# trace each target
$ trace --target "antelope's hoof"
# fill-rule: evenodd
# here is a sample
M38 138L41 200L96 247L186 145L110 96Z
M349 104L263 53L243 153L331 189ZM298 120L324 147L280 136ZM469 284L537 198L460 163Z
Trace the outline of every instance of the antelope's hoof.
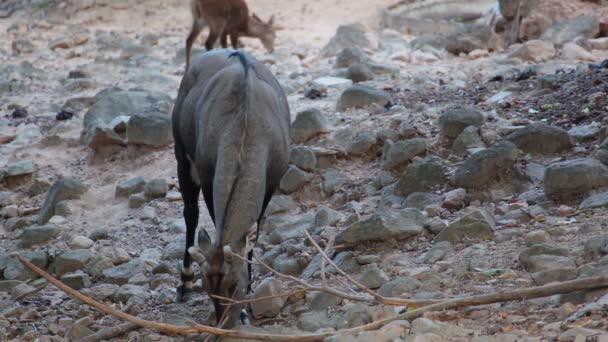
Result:
M178 303L182 303L186 302L191 298L192 294L192 289L188 288L187 288L183 285L182 285L177 288L176 293L176 302Z
M251 325L251 320L250 322L249 316L246 310L244 309L243 308L240 314L240 319L242 324L245 325Z

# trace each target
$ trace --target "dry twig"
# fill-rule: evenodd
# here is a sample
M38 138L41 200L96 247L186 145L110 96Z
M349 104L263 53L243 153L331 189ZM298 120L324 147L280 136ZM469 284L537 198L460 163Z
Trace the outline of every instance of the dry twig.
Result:
M91 335L84 337L77 342L97 342L105 340L109 340L123 335L135 330L142 328L138 325L133 323L125 323L120 325L111 327L104 328L97 332Z

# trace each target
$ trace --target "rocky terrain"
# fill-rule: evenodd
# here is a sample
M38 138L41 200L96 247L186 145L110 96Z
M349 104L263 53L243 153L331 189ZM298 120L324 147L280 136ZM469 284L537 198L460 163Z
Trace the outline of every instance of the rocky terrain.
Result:
M546 0L522 14L521 26L513 31L516 16L504 0L499 12L493 1L471 1L455 13L447 1L408 2L386 9L394 1L304 1L250 0L250 7L264 19L275 13L281 26L275 52L268 55L257 40L243 39L246 49L271 68L287 93L293 118L291 164L270 207L255 251L276 270L314 284L321 284L321 257L304 232L324 247L335 238L330 256L340 268L367 287L386 297L438 300L486 294L608 274L608 6L603 2ZM75 341L123 322L74 300L27 269L11 255L15 251L85 295L142 318L180 325L214 322L210 300L201 290L188 303L174 303L185 236L169 118L184 67L184 42L191 17L185 2L148 0L28 1L9 0L0 4L0 98L0 340L5 341ZM396 321L376 331L330 337L332 341L608 341L608 291L603 289L430 313L411 321ZM251 303L252 326L247 331L290 334L336 331L393 316L406 308L357 302L325 293L308 292ZM293 291L298 286L256 265L254 298ZM133 329L114 341L204 341L205 335L177 336L146 329ZM346 292L357 289L332 267L326 267L329 285ZM199 227L213 235L213 226L204 209Z

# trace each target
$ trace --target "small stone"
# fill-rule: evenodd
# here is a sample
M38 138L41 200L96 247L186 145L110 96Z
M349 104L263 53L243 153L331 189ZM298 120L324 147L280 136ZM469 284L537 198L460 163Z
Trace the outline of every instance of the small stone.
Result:
M369 153L376 144L377 142L377 135L373 133L364 132L359 134L355 136L350 144L347 148L347 152L351 155L358 156L363 156L372 153Z
M164 179L153 179L145 184L144 189L144 195L148 198L160 198L165 197L168 191L168 185Z
M550 199L558 201L561 200L570 200L583 195L594 189L608 185L608 168L596 159L585 158L557 162L552 164L546 169L545 173L544 188L546 196Z
M171 117L164 113L153 111L155 112L143 113L137 113L131 116L127 124L127 139L129 144L145 145L155 147L160 147L168 145L173 142L173 137L171 129Z
M375 104L383 107L391 100L390 95L386 92L367 85L357 84L348 88L341 94L337 104L336 110L342 112L351 108L360 108L369 106Z
M353 81L347 78L339 77L326 76L324 77L318 78L313 81L313 87L323 89L328 88L343 89L348 87L352 85Z
M73 289L78 290L85 288L89 288L91 285L91 281L89 275L85 273L81 272L76 272L70 273L65 274L60 278L62 282Z
M38 217L38 224L45 224L55 213L56 205L61 201L79 198L86 190L85 186L77 179L67 177L63 177L56 182L51 188L43 204Z
M452 147L453 151L456 155L463 156L467 155L471 149L486 148L484 143L479 135L479 128L475 126L470 126L465 128L461 134L454 140Z
M417 235L422 231L423 217L420 211L413 209L398 210L386 209L374 215L367 220L355 223L340 233L339 233L335 240L340 243L355 244L365 241L382 240L393 238L398 239L404 239Z
M48 242L58 236L61 230L55 225L49 224L50 225L28 227L23 230L23 233L20 238L21 239L20 244L23 248L29 248L33 246L38 244L42 244Z
M56 275L60 277L65 274L71 272L84 269L86 265L91 259L93 256L92 252L87 249L77 249L73 250L67 251L57 257L54 263Z
M531 40L526 42L514 51L508 56L511 58L516 58L525 61L540 62L544 62L553 59L556 55L556 51L554 46L552 43L539 40Z
M76 236L72 241L70 245L71 249L88 249L94 246L94 241L86 237L82 236Z
M435 242L448 241L453 244L456 243L470 243L476 241L490 240L494 238L494 233L493 231L495 223L491 215L483 210L476 209L450 224L447 228L441 231L435 238Z
M346 175L334 169L329 168L323 173L323 177L322 188L326 196L330 196L335 193L343 189L344 185L347 183L348 179Z
M273 298L254 302L251 305L251 310L253 315L256 319L267 318L273 318L280 314L281 310L286 303L287 297L277 297ZM253 297L254 298L273 296L283 293L282 283L276 279L272 278L267 278L260 283L256 288Z
M531 276L537 286L542 286L550 283L557 282L562 282L575 279L577 276L577 271L576 267L566 267L564 268L556 268L544 270L538 272L532 273Z
M312 138L322 133L330 131L331 126L320 110L316 109L309 109L298 113L295 120L292 124L291 140L295 143L303 143Z
M368 81L374 79L374 74L368 64L360 63L354 63L349 66L346 73L346 78L350 79L355 83Z
M323 292L318 292L312 295L309 301L309 311L325 311L327 308L336 306L342 303L343 299L335 295Z
M517 161L517 149L515 145L507 141L502 141L487 149L475 153L468 157L455 172L454 177L454 186L467 189L477 189L494 182L500 179L502 175L509 171L514 166Z
M151 297L147 290L143 287L138 285L130 284L123 284L114 295L114 302L126 303L133 297L138 297L144 300L146 300Z
M532 246L538 244L546 243L550 240L549 235L546 231L542 230L533 230L525 235L524 238L525 242L527 246Z
M367 287L371 289L375 289L379 288L383 285L390 280L384 271L374 264L363 267L362 272L358 280L362 284Z
M400 277L392 280L384 284L377 292L383 296L390 297L400 297L406 294L412 293L420 287L420 281L414 278L410 277Z
M107 229L103 228L98 228L100 229L95 229L89 236L90 239L94 241L96 241L108 239L110 238L110 233Z
M336 56L336 60L334 68L348 68L350 65L358 63L367 62L369 59L361 49L357 47L347 47L339 52Z
M584 200L583 201L578 207L582 210L586 209L599 208L608 208L608 192L603 192L601 193L595 194L590 196Z
M473 335L475 331L470 330L457 326L441 322L434 321L427 318L416 318L412 323L410 334L416 335L427 334L429 333L452 338L461 337L468 337Z
M461 188L459 188L445 193L443 202L440 207L450 210L457 210L461 209L465 206L466 190Z
M311 180L311 176L297 167L292 165L288 169L281 179L279 187L283 192L288 194L294 192L298 190L303 186Z
M438 234L447 227L447 223L445 221L438 217L433 217L426 223L425 227L431 232L435 234Z
M426 140L422 138L413 138L408 140L400 141L395 143L389 144L385 147L385 152L383 155L384 166L389 169L402 169L415 157L424 155L427 149Z
M420 257L420 262L428 264L432 264L442 260L454 251L452 245L448 241L436 242L431 249Z
M138 194L134 194L130 196L129 195L128 207L132 209L140 208L141 207L146 203L147 203L147 199L142 192Z
M296 146L291 148L290 155L290 163L294 164L299 168L306 171L313 171L316 167L317 162L316 157L313 151L309 147L303 146Z
M144 265L139 259L134 259L128 262L110 269L107 269L102 272L105 282L112 284L122 285L128 283L128 281L132 276L145 271Z
M146 183L143 177L139 176L119 183L116 188L115 195L117 197L127 197L133 194L140 193L144 191L144 187Z
M34 170L34 164L30 159L21 161L9 164L5 167L4 173L5 177L14 177L33 174Z
M439 118L439 125L443 136L448 139L455 139L469 126L479 127L484 123L484 118L483 114L475 110L463 109L454 109L452 110L448 110L441 114Z
M415 208L421 211L423 211L426 207L440 204L442 200L442 197L433 193L421 192L414 192L409 194L406 199L402 203L402 208Z
M10 205L5 207L0 210L0 217L7 218L14 218L18 216L19 214L19 209L17 205Z
M569 150L573 145L572 139L568 133L568 132L560 128L547 125L543 123L534 123L509 135L507 139L513 142L518 148L527 153L540 154L552 154Z
M395 186L395 194L399 196L406 196L414 192L419 192L431 190L443 183L445 178L440 161L430 158L419 162L415 162L407 166L403 174Z

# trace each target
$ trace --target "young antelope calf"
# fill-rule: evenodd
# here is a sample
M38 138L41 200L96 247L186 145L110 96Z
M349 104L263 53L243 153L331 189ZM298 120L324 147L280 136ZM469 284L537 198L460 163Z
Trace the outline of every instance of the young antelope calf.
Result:
M232 45L236 50L238 47L238 38L241 36L259 38L266 49L271 53L274 51L275 32L274 23L274 15L266 23L254 14L250 15L248 7L244 0L191 0L191 9L193 20L192 28L186 41L186 69L190 64L191 52L193 44L205 25L209 26L210 32L205 43L205 49L211 50L219 36L222 48L227 48L227 37L230 36Z

